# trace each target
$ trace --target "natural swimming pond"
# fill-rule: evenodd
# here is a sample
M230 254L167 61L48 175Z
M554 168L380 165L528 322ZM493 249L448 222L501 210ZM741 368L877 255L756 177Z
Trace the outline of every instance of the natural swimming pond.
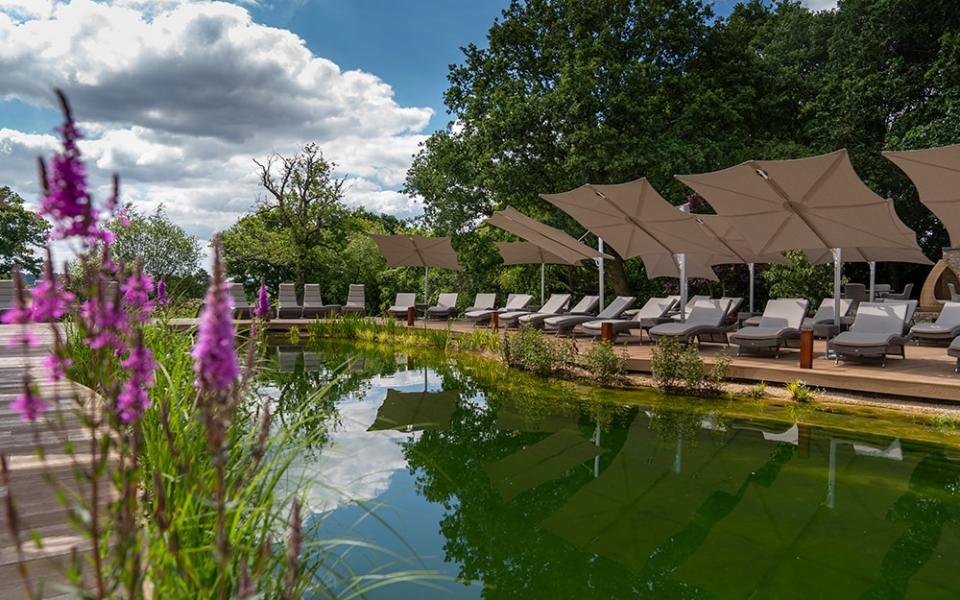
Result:
M263 374L264 389L276 399L279 420L310 412L323 430L299 455L290 476L308 476L307 519L311 537L328 541L342 558L330 570L361 573L436 572L443 577L396 584L371 592L374 598L680 598L959 597L960 585L960 448L931 428L877 414L853 417L745 401L698 401L664 397L653 392L596 390L565 383L543 383L485 361L456 360L428 354L412 356L379 348L329 343L314 348L276 347L272 368ZM313 396L333 381L329 394Z

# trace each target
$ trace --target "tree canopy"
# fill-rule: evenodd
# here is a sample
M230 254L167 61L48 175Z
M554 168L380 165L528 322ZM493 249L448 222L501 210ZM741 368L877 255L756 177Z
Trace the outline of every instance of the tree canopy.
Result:
M960 136L960 66L960 12L950 0L845 0L836 11L812 12L794 1L768 2L752 0L736 5L726 19L715 16L709 3L693 0L514 0L488 32L488 47L466 46L462 63L451 66L445 102L455 121L424 142L407 176L406 191L424 198L424 224L439 233L456 235L455 246L471 248L464 262L477 287L496 283L488 273L497 261L489 239L507 239L504 233L476 226L477 218L508 205L579 236L583 229L538 197L538 193L563 191L585 183L617 183L645 176L674 204L682 203L689 193L672 175L721 169L748 159L797 158L847 147L860 176L882 196L893 198L901 218L916 231L923 249L934 259L947 240L941 224L918 201L909 180L879 154L882 149L911 149L955 142ZM609 269L609 281L616 291L648 287L641 265L619 261ZM889 264L880 273L895 285L922 278L926 271L913 265ZM566 268L569 287L583 291L596 285L594 272ZM532 269L527 270L530 288L536 284Z
M110 225L116 237L111 249L114 257L130 265L138 259L142 261L144 271L156 278L184 278L192 276L199 270L202 252L201 245L197 238L188 234L182 227L171 221L161 205L153 213L145 214L127 206L123 212L125 224L115 222Z
M0 188L0 277L9 278L14 268L18 267L23 272L39 275L42 269L43 259L37 251L45 245L49 224L33 212L25 208L22 198L8 187L4 186Z

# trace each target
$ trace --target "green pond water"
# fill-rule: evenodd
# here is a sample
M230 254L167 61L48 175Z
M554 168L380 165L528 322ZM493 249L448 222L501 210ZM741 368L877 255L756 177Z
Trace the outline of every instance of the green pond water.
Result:
M339 560L330 560L326 583L337 589L336 574L417 572L416 579L372 591L371 598L960 598L960 450L951 434L881 412L852 416L748 401L671 399L653 392L600 390L566 383L544 383L488 362L329 343L311 348L275 347L272 369L263 375L264 389L275 398L280 422L312 413L320 431L303 431L315 441L300 451L289 477L307 476L306 522L310 538L330 542ZM320 400L312 395L333 381L332 391Z

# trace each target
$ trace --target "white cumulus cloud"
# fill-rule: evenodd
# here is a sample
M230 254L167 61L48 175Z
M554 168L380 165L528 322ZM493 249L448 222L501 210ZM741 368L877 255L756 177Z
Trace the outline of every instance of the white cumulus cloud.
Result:
M81 147L89 162L93 179L104 185L110 172L120 172L126 198L147 208L162 202L173 217L203 238L227 226L251 206L259 192L252 160L276 152L291 154L306 142L316 142L349 180L347 203L407 217L420 211L417 201L397 192L432 114L431 108L400 106L390 85L371 73L343 69L328 59L313 54L302 39L292 32L255 23L243 3L121 0L110 3L89 1L0 0L0 99L54 108L53 87L65 89L87 137ZM7 123L0 133L0 181L30 195L35 193L35 155L50 152L57 142L51 134L21 131Z

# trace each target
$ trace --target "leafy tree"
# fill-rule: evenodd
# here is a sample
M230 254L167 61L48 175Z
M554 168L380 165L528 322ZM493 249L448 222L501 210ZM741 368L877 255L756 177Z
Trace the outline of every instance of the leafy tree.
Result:
M43 247L46 241L49 224L34 213L25 208L22 198L8 187L0 187L0 277L10 277L14 267L19 267L22 271L38 275L42 268L42 258L34 251Z
M201 245L197 238L188 234L182 227L170 220L161 205L152 213L146 215L128 206L124 211L125 224L115 222L110 225L116 237L111 250L115 258L129 264L142 259L144 271L155 277L174 278L185 278L193 276L200 268L202 252Z
M333 174L336 165L324 158L317 144L308 144L299 152L290 158L275 153L264 162L256 161L260 182L266 193L259 200L257 210L242 227L244 240L252 245L245 248L232 244L233 261L252 259L291 274L298 290L302 289L309 273L318 259L323 260L323 253L337 250L339 240L337 233L347 212L342 201L345 180L336 178ZM267 250L280 250L276 253L259 254Z
M772 298L806 298L812 307L817 307L824 298L833 296L833 263L812 265L806 258L802 252L792 251L785 254L790 261L791 265L770 265L763 271L762 276L770 285L769 293Z

